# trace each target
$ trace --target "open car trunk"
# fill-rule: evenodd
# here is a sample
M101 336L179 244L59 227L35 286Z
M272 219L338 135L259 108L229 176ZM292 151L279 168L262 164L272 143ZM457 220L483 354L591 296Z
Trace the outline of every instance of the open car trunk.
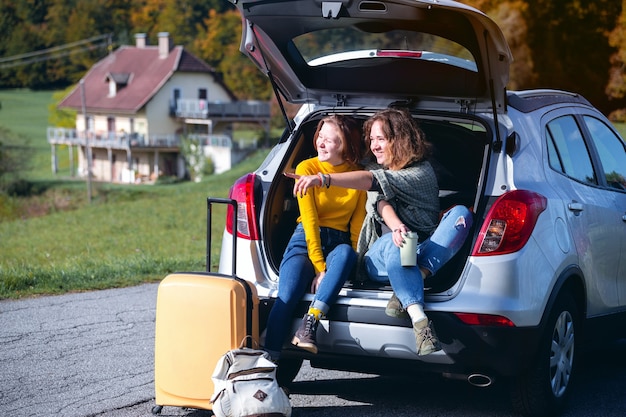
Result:
M489 134L483 125L475 120L452 119L448 117L444 120L432 117L421 117L416 118L428 141L432 143L433 149L430 161L438 177L441 215L448 209L457 204L462 204L474 211L478 204L477 197L482 179L481 172L486 159ZM267 206L264 211L265 217L263 222L265 248L270 266L277 275L284 250L294 230L299 213L297 201L293 194L293 180L282 175L282 172L294 172L297 164L303 160L317 155L314 145L313 136L319 119L328 113L320 112L302 124L299 130L295 132L290 148L287 152L290 156L268 191ZM460 252L434 276L427 278L425 284L426 292L441 292L451 287L458 279L474 240L475 230L473 230ZM362 284L349 280L345 285L350 287L357 286L361 289L381 289L380 284L369 281ZM365 121L370 114L357 115L344 110L344 114L349 114ZM383 288L391 290L390 285Z

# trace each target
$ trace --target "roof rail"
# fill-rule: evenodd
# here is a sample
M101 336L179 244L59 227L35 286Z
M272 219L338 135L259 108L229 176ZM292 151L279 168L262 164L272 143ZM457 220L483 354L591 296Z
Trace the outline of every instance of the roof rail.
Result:
M528 113L543 107L550 105L564 103L575 103L592 106L589 101L579 94L560 90L548 89L534 89L536 90L509 91L507 95L508 105L513 108L524 113Z

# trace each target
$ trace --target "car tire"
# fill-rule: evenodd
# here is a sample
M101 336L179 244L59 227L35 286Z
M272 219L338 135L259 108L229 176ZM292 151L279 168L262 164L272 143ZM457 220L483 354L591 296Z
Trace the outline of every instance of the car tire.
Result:
M284 387L288 387L293 381L297 375L300 370L303 363L303 358L281 358L278 363L278 367L276 376L279 386Z
M553 416L558 414L564 406L571 391L575 363L576 343L575 335L579 329L579 319L577 306L572 295L564 292L557 300L551 312L547 322L545 333L540 342L540 348L536 359L527 372L513 380L511 386L511 395L513 406L522 415L529 417Z

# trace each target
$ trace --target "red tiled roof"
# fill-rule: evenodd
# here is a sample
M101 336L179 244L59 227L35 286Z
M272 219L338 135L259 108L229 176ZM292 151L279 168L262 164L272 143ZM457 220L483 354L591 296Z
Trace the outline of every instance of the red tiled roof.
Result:
M166 58L160 59L158 46L147 46L140 48L133 46L122 46L105 58L95 64L84 77L85 100L87 111L93 112L136 113L143 108L146 104L175 72L192 72L209 73L215 77L215 71L204 62L187 51L181 46L174 47ZM68 107L80 111L82 107L80 83L59 103L58 107ZM122 73L128 76L127 85L119 85L115 97L109 97L109 78L118 79ZM223 84L222 86L234 100L234 96Z
M190 53L184 50L182 51L178 65L178 70L182 72L207 72L214 73L213 69L206 63Z

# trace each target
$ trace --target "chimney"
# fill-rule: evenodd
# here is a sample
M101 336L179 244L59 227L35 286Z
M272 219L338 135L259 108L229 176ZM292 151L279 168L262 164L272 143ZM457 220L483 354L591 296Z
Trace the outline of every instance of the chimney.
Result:
M158 32L158 41L159 59L163 59L167 58L172 47L171 40L168 32Z
M136 47L139 48L145 48L146 46L146 34L144 33L139 33L135 34Z

